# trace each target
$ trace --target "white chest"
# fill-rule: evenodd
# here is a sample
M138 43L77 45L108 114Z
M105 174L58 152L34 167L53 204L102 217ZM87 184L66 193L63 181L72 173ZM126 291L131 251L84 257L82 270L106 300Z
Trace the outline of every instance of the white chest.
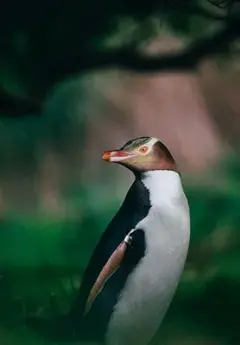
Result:
M189 241L190 228L188 204L182 188L180 177L177 173L170 171L157 171L148 174L143 181L145 185L149 190L150 194L151 207L147 216L137 224L136 228L144 230L146 239L146 253L144 257L129 277L127 281L124 289L120 296L109 325L107 337L107 345L128 345L132 344L145 345L150 341L160 324L168 308L178 284L184 265L188 249Z

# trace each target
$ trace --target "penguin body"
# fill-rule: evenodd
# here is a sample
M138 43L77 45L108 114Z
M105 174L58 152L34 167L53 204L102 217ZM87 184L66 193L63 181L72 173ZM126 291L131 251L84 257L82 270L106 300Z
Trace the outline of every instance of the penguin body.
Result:
M186 258L189 244L190 228L190 221L188 203L184 193L180 177L174 159L164 144L154 138L142 137L130 141L118 150L105 152L103 156L104 160L124 165L135 174L135 180L130 188L122 205L103 234L94 252L84 275L78 296L71 309L67 318L69 338L71 333L76 333L84 342L91 341L106 345L146 345L150 342L157 330L169 306L179 282Z

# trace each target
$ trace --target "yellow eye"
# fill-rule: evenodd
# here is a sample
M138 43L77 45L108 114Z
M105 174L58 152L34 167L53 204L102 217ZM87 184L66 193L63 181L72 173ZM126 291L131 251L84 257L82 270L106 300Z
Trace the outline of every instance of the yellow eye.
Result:
M148 147L146 146L141 147L139 150L141 153L146 153L148 151Z

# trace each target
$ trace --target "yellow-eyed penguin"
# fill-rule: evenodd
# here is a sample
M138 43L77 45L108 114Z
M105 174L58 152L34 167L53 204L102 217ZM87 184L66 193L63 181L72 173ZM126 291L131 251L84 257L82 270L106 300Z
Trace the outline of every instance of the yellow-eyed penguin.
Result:
M135 176L135 180L130 188L122 205L107 227L93 253L84 275L78 296L66 319L68 325L66 333L76 334L85 341L92 341L107 345L147 345L153 337L162 321L178 285L184 266L188 250L190 233L190 220L188 204L174 158L164 144L157 139L150 137L139 137L128 142L120 149L105 152L102 157L106 161L120 164L131 170ZM61 334L61 325L58 332Z

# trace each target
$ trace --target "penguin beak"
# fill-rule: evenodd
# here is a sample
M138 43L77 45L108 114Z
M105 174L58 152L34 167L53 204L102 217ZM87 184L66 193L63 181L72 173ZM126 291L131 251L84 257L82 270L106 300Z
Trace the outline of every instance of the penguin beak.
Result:
M114 150L110 151L103 152L102 159L109 162L119 162L129 158L135 156L135 155L129 152L120 150Z

